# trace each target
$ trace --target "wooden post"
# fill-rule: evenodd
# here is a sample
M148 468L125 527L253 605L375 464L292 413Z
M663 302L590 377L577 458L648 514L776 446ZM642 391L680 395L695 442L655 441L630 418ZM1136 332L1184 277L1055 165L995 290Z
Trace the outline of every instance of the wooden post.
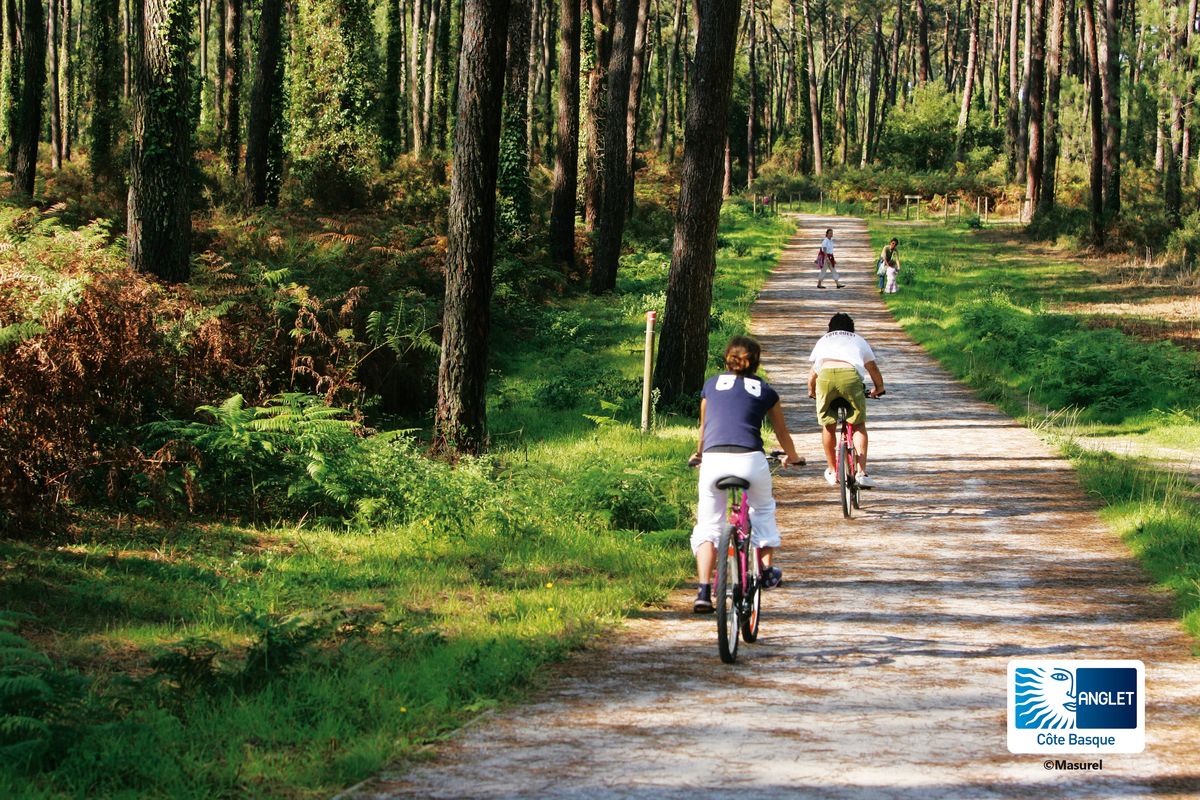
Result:
M891 213L891 208L890 193L887 197L887 219L891 220L890 219Z
M653 362L656 316L656 311L652 310L646 312L646 326L642 405L641 429L643 433L648 433L650 429L651 399L651 390L653 371Z

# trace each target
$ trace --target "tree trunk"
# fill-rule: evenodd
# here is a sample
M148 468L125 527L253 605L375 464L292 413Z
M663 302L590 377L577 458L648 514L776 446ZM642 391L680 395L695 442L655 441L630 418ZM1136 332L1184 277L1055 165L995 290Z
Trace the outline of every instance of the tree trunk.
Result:
M579 123L580 15L580 0L560 0L559 55L558 81L559 85L553 194L550 224L550 253L553 260L567 269L575 266L575 226L578 167Z
M462 10L463 28L459 70L453 170L448 215L442 347L439 366L438 395L434 429L436 448L461 453L480 453L486 445L486 399L498 148L503 97L509 0L464 0Z
M1027 177L1026 188L1028 203L1023 213L1026 222L1031 221L1034 209L1039 205L1043 169L1045 65L1046 10L1045 0L1032 0L1031 13L1030 46L1031 50L1030 69L1027 83L1029 112Z
M587 111L585 120L587 145L584 181L584 216L585 228L590 232L594 229L602 194L602 160L606 144L604 140L608 93L607 84L607 74L611 41L611 23L613 0L590 0L592 14L593 36L593 66L589 73Z
M1047 79L1044 136L1044 159L1041 190L1036 213L1041 216L1052 212L1056 201L1056 179L1059 150L1059 99L1061 82L1065 0L1052 0L1047 48Z
M1029 106L1029 79L1031 55L1032 7L1033 0L1027 0L1024 6L1025 32L1023 51L1023 61L1021 87L1020 93L1022 97L1017 142L1016 183L1023 185L1027 185Z
M441 10L441 0L431 0L430 8L425 37L422 108L421 115L421 140L426 147L433 147L432 131L435 76L435 55L438 36L438 21ZM524 48L524 58L528 59L529 41L528 10L525 19L526 24ZM528 72L526 66L524 81L526 94L528 89ZM520 115L524 121L524 112ZM528 155L526 145L526 160ZM524 5L528 9L527 1ZM515 8L514 4L509 8Z
M626 167L626 134L633 52L640 0L619 0L613 18L612 41L608 74L608 95L601 201L602 214L599 219L591 278L591 293L600 294L615 288L626 215L629 176Z
M227 66L226 31L228 20L224 0L213 0L217 5L217 60L215 82L215 93L214 104L216 128L216 143L218 151L222 148L224 140L226 104L225 99L225 78ZM143 0L134 0L135 3Z
M964 160L965 143L969 120L978 52L979 23L980 9L979 0L968 0L968 11L971 26L969 34L968 61L965 76L959 115L956 132L955 160L959 162Z
M861 145L860 168L866 168L872 159L874 142L876 118L878 113L879 77L880 64L884 51L884 43L881 20L876 19L869 77L868 95L864 121L862 128L862 140Z
M1120 0L1105 0L1104 11L1105 36L1100 46L1101 80L1105 118L1105 141L1103 157L1105 192L1105 212L1113 221L1120 216L1121 206L1120 188L1121 184L1120 146L1121 134L1120 90Z
M746 161L747 173L747 187L752 187L757 175L757 152L758 85L757 62L756 56L757 46L757 17L756 0L750 0L750 9L748 21L748 76L747 143Z
M993 52L993 56L991 60L991 87L990 106L992 118L992 128L998 128L1000 124L1000 78L1003 49L1001 42L1001 23L1000 0L994 0L991 45Z
M133 28L134 24L131 0L124 0L123 5L123 97L127 99L131 97L133 76L132 75L133 64L134 32Z
M1016 165L1021 156L1019 146L1020 102L1018 76L1018 63L1017 59L1021 0L1011 0L1011 13L1009 21L1008 72L1008 97L1006 121L1006 148L1008 155L1006 174L1008 182L1013 182L1016 177Z
M120 59L121 46L119 32L120 0L94 0L91 24L92 47L89 74L92 109L88 131L89 164L95 184L118 179L118 171L113 161L113 151L122 122L119 99L121 90Z
M233 176L237 177L241 156L241 84L243 53L242 37L243 5L242 0L226 0L225 77L225 86L226 112L224 116L226 159L227 164Z
M924 0L916 0L916 9L918 33L919 70L918 77L919 83L924 84L930 80L932 73L929 44L929 23L928 14Z
M1104 140L1102 113L1102 91L1094 4L1097 0L1081 0L1084 11L1089 91L1089 112L1092 149L1090 163L1090 193L1093 242L1098 246L1103 245L1105 237L1105 226L1103 158Z
M278 197L281 164L271 164L271 134L281 123L279 116L282 86L281 35L281 17L284 0L260 0L261 6L258 30L259 40L251 89L245 161L244 189L247 203L252 206L274 204Z
M720 190L723 171L722 151L727 132L740 0L698 0L700 9L696 51L688 105L679 202L655 379L662 401L670 404L698 391L703 384L708 355L709 320L721 199Z
M507 26L507 56L500 146L501 160L498 172L498 185L503 204L500 216L501 235L505 236L514 230L522 230L528 225L530 210L529 163L526 118L528 87L528 59L530 47L530 10L528 0L510 0Z
M810 7L810 0L803 0L804 19L806 32L806 49L808 80L808 93L811 125L812 157L813 174L819 178L823 172L822 122L818 88L818 79L815 60L815 40Z
M890 75L888 79L887 98L884 107L890 110L897 102L897 92L901 67L901 52L903 40L904 16L905 0L897 0L896 15L892 39Z
M207 121L209 112L207 104L211 91L208 80L209 65L208 61L209 49L209 36L210 0L200 0L198 10L199 40L199 72L198 76L200 95L200 123L203 124Z
M381 94L380 129L382 148L382 161L385 166L391 164L400 150L400 90L402 85L401 62L403 55L403 33L401 0L386 0L386 19L384 64L385 78L383 90ZM247 152L247 169L249 169L250 135L248 131ZM256 64L255 86L260 78Z
M411 37L408 55L409 122L411 133L412 155L418 159L422 158L424 142L421 135L420 76L421 52L421 35L424 25L422 0L414 0L410 28Z
M2 72L2 86L0 86L0 98L2 102L0 123L3 127L3 137L8 147L7 168L10 173L15 169L16 143L18 138L21 90L23 70L21 54L21 32L19 27L18 0L4 0L4 38Z
M32 196L34 190L39 139L42 125L42 109L46 76L45 49L47 42L47 29L43 15L42 0L25 0L22 18L22 79L20 97L17 113L17 124L11 146L15 154L14 162L12 190L14 194Z
M190 200L188 188L191 179L190 64L191 15L187 13L189 0L142 0L135 8L135 84L133 100L133 128L127 225L129 265L137 271L151 273L168 282L186 281L190 274Z
M62 163L62 118L61 113L62 107L60 91L60 19L61 15L60 6L61 0L50 0L48 19L48 37L47 46L50 94L49 110L50 114L51 167L54 172L60 170Z
M1194 24L1194 18L1186 20L1182 17L1186 8L1181 1L1175 9L1168 7L1170 15L1166 39L1167 55L1165 62L1168 70L1175 69L1179 74L1168 80L1166 94L1168 127L1168 139L1164 148L1165 164L1163 187L1166 211L1173 227L1178 227L1182 221L1182 182L1181 169L1184 128L1184 107L1177 83L1187 80L1187 28Z
M626 133L626 144L627 202L627 214L631 216L635 209L635 200L634 196L636 165L636 155L644 75L649 67L651 48L647 47L650 0L638 0L637 31L634 43L627 112Z

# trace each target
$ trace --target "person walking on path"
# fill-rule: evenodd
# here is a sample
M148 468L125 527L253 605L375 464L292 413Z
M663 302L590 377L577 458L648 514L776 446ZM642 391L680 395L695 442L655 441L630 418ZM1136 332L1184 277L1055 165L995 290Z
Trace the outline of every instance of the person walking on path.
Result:
M884 292L887 286L892 286L886 290L890 293L895 293L895 279L900 267L899 257L895 253L899 241L893 237L881 252L877 264L878 286L880 294Z
M690 540L697 564L698 590L694 606L695 613L712 613L711 582L716 546L726 522L726 491L715 486L717 482L726 476L735 476L749 481L748 496L753 541L760 551L765 588L779 586L782 574L779 568L771 565L773 551L782 543L776 522L771 474L763 448L761 429L764 419L768 419L785 454L783 464L804 464L804 459L797 454L785 421L778 393L756 374L762 356L758 341L746 336L735 336L729 341L724 358L726 371L706 380L701 396L698 448L688 463L699 466L697 520Z
M830 405L839 397L851 405L852 411L846 421L854 426L854 443L858 459L856 480L862 488L874 488L875 484L867 472L867 449L868 445L866 397L880 397L885 393L883 379L870 346L865 339L854 332L854 320L847 314L838 312L830 320L827 333L818 340L809 358L812 365L808 376L808 395L815 399L818 420L822 427L822 442L827 461L825 479L832 485L837 485L837 470L835 454L837 417ZM869 373L874 387L869 393L865 389L865 380Z
M844 287L836 268L836 260L834 254L833 229L825 230L825 237L821 243L817 258L817 265L819 269L817 288L824 288L823 284L827 271L833 278L838 289Z

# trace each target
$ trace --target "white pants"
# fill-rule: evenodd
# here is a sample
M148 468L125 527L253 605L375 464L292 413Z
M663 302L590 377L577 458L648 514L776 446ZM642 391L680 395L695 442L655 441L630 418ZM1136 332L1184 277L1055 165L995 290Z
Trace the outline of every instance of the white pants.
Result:
M840 277L838 273L833 259L828 257L823 260L823 266L819 269L818 282L823 282L826 278L827 273L831 275L836 283L840 282Z
M715 483L727 475L742 478L751 483L747 493L750 504L750 516L753 543L759 547L778 547L781 541L775 518L775 502L773 498L771 473L764 452L744 453L704 453L699 473L697 519L691 538L691 546L694 554L705 541L717 545L721 532L728 524L727 509L728 503L727 492L716 488Z

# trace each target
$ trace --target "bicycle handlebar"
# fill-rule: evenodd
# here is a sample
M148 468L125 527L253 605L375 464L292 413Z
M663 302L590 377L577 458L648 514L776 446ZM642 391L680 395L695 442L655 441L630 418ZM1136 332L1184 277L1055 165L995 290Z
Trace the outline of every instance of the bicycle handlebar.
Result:
M766 455L767 460L782 464L783 457L786 456L786 452L782 450L774 450ZM688 458L688 466L692 468L698 468L702 461L702 454L694 454ZM802 456L800 462L787 465L788 466L804 466L807 462Z

